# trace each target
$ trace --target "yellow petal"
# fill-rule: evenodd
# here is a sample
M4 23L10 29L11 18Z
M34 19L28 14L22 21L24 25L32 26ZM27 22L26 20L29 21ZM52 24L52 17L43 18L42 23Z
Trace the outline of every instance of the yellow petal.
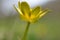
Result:
M21 9L24 15L28 16L31 15L30 12L30 8L27 2L22 2L21 5Z
M18 3L18 7L21 11L21 4L19 0Z
M41 18L48 12L50 11L47 9L44 10L39 12L39 14L35 17L34 21L36 22L37 20Z
M35 16L40 12L40 7L38 6L32 10L32 15L36 15Z
M15 7L15 5L13 5L17 12L21 15L23 15L20 9Z
M49 11L50 10L46 9L42 11L39 17L40 18L44 16L45 14L49 12Z

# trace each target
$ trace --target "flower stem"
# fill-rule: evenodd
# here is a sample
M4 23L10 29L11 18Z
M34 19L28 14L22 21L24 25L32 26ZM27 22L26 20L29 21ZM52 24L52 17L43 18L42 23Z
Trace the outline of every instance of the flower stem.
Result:
M23 36L22 40L26 40L27 34L28 34L28 30L30 25L30 21L29 23L28 21L26 29Z

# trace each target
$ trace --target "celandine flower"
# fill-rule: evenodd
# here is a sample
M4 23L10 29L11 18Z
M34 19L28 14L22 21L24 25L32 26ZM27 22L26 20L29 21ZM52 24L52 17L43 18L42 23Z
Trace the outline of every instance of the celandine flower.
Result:
M31 23L35 22L36 21L46 14L48 11L48 9L42 10L41 9L39 6L35 7L36 8L31 9L27 2L21 2L21 4L19 0L18 2L18 6L17 8L14 4L14 7L18 13L19 13L21 18L26 21L28 22L26 29L23 36L22 40L26 40L27 35L30 24Z
M40 10L42 9L38 6L33 9L31 9L27 2L21 2L21 4L18 0L18 6L17 8L14 4L14 7L20 15L20 16L22 19L31 23L36 21L46 14L48 11L48 9L42 10Z

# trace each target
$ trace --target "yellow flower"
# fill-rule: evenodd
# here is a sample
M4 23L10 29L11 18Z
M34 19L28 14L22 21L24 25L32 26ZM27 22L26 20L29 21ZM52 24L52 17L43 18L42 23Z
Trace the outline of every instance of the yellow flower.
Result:
M26 21L31 22L35 22L36 21L43 16L48 12L48 9L42 10L40 10L42 9L38 6L33 9L31 9L27 2L21 2L21 4L18 0L18 6L17 8L14 4L14 7L18 13L19 13L21 18Z

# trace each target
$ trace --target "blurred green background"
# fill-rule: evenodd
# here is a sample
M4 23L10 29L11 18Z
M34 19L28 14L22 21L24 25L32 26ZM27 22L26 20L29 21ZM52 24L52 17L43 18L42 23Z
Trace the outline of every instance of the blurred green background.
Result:
M48 2L47 0L44 2L44 0L43 1L38 0L37 1L35 0L35 2L29 0L27 1L30 4L31 8L35 7L36 6L38 5L42 7L42 9L49 8L49 10L52 10L51 12L46 14L44 17L41 18L40 20L38 20L39 21L33 24L33 23L30 25L29 32L28 32L27 40L60 40L60 1L59 0L54 0L54 1L50 0ZM13 4L17 4L18 0L0 0L0 40L20 40L22 37L25 30L27 24L25 21L23 21L20 19L19 14L15 11L15 9L13 8ZM39 1L39 2L38 1ZM41 2L41 3L40 3Z

